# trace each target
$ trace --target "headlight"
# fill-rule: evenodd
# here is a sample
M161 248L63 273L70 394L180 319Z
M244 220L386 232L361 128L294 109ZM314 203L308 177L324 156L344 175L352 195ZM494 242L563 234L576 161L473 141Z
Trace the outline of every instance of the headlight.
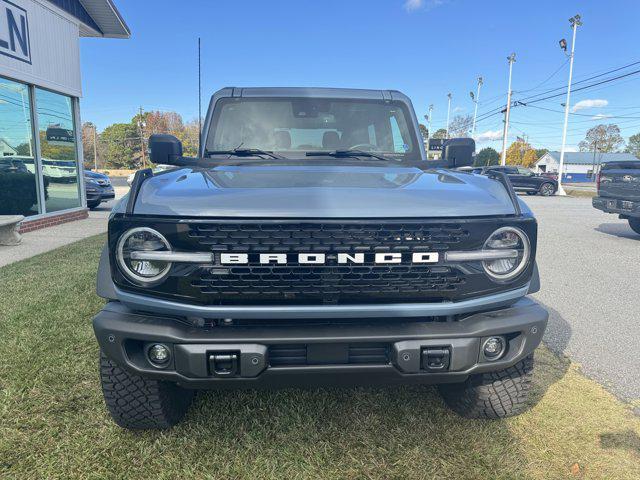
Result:
M167 275L171 267L171 263L163 260L138 258L152 255L145 255L145 253L156 252L167 252L171 250L170 245L163 235L153 229L145 227L138 227L126 231L120 238L117 245L117 261L121 270L129 279L138 284L147 285L158 282Z
M508 281L513 279L519 275L527 266L530 256L531 249L529 240L526 234L520 229L513 227L502 227L495 231L486 241L484 247L484 251L501 250L510 254L506 257L483 261L483 265L486 272L490 277L498 281Z

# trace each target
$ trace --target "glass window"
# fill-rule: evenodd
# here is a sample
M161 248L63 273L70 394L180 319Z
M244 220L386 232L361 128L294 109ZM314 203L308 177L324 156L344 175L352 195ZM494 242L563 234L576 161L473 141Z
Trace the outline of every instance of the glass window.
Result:
M37 176L35 167L33 134L31 115L29 87L23 84L0 78L0 215L22 215L27 216L40 213Z
M76 142L76 136L73 113L72 98L64 95L37 88L36 93L36 100L42 168L45 184L47 185L46 212L51 212L81 206L78 176L78 168Z
M306 98L237 98L220 100L216 105L206 147L208 152L223 152L237 148L248 149L252 148L275 152L286 157L304 160L308 158L304 154L309 151L354 149L368 151L398 161L420 161L417 139L408 122L411 118L405 106L400 102L369 100Z
M530 169L523 167L517 167L518 174L522 175L526 175L528 176L534 173Z

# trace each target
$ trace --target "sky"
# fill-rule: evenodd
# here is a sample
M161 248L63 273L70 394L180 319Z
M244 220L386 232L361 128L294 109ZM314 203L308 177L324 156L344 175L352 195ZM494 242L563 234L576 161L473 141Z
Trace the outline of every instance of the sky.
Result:
M472 114L475 106L468 92L476 91L478 75L484 78L478 105L477 147L491 146L500 151L504 116L490 113L505 105L508 86L508 54L516 52L512 82L513 100L521 100L567 84L570 63L557 42L566 37L571 48L571 29L568 19L579 12L583 22L577 33L573 78L576 82L640 60L639 2L634 0L587 1L369 0L260 0L113 0L132 31L130 40L83 38L80 43L83 78L82 120L95 122L100 130L112 123L129 121L138 109L178 111L186 120L197 119L197 37L202 39L203 114L209 98L217 89L228 86L320 86L401 90L411 98L420 121L433 103L432 131L446 127L448 93L452 94L451 115ZM640 131L640 73L572 94L566 149L575 150L588 129L600 123L618 123L625 138ZM565 95L512 109L509 142L523 136L535 147L560 150ZM578 87L640 69L640 64L582 83Z

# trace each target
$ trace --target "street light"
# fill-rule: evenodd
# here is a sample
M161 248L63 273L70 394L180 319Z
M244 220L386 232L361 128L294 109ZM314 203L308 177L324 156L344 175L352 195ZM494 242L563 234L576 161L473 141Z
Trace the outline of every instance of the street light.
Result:
M450 111L452 95L453 94L449 93L447 94L448 100L448 108L447 117L446 134L446 138L449 138L450 115Z

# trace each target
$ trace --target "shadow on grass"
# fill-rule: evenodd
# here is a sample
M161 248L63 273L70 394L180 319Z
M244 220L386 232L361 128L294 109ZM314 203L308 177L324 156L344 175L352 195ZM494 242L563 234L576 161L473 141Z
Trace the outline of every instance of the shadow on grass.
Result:
M619 222L613 223L603 223L598 226L595 230L601 233L609 235L616 236L620 238L624 238L636 240L640 240L640 235L636 234L630 227L626 220L620 220Z
M628 450L640 456L640 437L632 428L627 430L600 434L600 443L603 448L624 449Z

